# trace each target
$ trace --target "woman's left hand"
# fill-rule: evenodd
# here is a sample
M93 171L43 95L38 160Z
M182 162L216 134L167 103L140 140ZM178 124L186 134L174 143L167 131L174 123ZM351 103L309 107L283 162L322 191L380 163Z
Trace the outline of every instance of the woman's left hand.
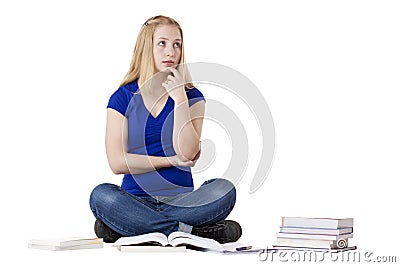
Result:
M170 68L167 70L171 71L171 74L167 76L167 80L166 81L162 83L162 85L167 91L167 92L172 99L176 102L187 101L187 98L185 90L185 84L182 77L178 71L174 68Z

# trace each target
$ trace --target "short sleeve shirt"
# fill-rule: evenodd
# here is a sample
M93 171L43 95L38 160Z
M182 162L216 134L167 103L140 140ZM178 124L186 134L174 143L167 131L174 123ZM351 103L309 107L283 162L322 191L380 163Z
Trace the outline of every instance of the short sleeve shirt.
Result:
M166 157L176 155L172 140L174 120L174 100L169 96L164 107L157 117L153 117L145 106L141 95L138 91L138 85L137 80L120 87L113 93L109 100L107 107L117 111L127 118L128 125L128 144L127 153ZM192 191L193 189L193 181L190 167L173 167L159 168L158 170L140 174L125 174L121 186L126 192L136 195L169 196ZM186 89L189 107L198 102L205 99L202 93L196 88Z

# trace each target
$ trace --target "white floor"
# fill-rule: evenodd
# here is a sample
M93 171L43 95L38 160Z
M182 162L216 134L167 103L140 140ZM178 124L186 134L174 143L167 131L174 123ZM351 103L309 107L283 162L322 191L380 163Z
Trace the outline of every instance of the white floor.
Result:
M367 260L378 262L384 256L398 256L399 220L400 104L400 72L399 1L360 0L314 1L262 1L252 4L248 1L235 4L230 1L198 1L195 5L184 1L2 1L0 5L0 21L2 36L0 55L0 117L1 188L0 199L0 249L2 266L148 266L200 266L268 266L269 261L261 262L257 255L241 255L227 256L190 251L182 254L124 254L110 247L94 250L53 252L27 249L29 238L93 236L93 216L89 210L88 198L93 186L103 182L121 183L121 177L114 176L109 169L104 148L105 118L107 101L126 72L140 25L151 16L163 14L176 18L184 29L188 62L212 62L228 66L246 75L259 89L264 96L274 118L276 138L275 158L267 180L257 192L249 194L248 189L259 162L261 147L259 132L252 130L246 119L239 122L248 130L249 166L238 186L238 200L230 218L239 221L244 229L241 242L259 246L272 244L282 216L327 217L354 217L354 237L350 244L357 245ZM200 180L222 176L229 158L230 147L223 147L216 141L216 163L204 173L195 174L195 184L199 186ZM204 138L216 137L209 120L204 127ZM231 108L239 115L253 114L235 105ZM273 264L285 264L294 260L283 257L274 260ZM217 136L229 143L228 136ZM326 264L338 265L327 260Z

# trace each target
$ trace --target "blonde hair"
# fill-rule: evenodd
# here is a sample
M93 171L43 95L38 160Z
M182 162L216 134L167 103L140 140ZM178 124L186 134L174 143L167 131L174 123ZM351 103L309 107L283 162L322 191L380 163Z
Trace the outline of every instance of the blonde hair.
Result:
M181 73L186 87L190 88L194 87L192 83L190 74L185 64L183 35L182 30L179 24L173 19L169 17L159 15L148 19L142 26L137 38L132 57L130 67L120 86L125 85L137 79L138 81L139 88L153 76L156 72L156 70L153 55L153 36L157 27L161 25L175 25L179 30L182 38L181 51L181 56L177 70Z

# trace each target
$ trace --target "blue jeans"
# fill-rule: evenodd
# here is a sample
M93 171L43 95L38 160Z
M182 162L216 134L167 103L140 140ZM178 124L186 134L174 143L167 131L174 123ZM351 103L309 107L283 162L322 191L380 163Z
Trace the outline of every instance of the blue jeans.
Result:
M180 194L175 196L138 196L127 193L119 186L107 183L98 185L92 192L90 196L90 207L95 217L103 222L112 229L124 236L131 236L143 234L151 232L160 232L167 235L175 231L186 229L191 229L191 226L198 226L205 225L217 222L226 218L232 210L235 204L236 198L236 191L234 185L229 181L225 179L217 178L205 182L197 189L192 192Z

